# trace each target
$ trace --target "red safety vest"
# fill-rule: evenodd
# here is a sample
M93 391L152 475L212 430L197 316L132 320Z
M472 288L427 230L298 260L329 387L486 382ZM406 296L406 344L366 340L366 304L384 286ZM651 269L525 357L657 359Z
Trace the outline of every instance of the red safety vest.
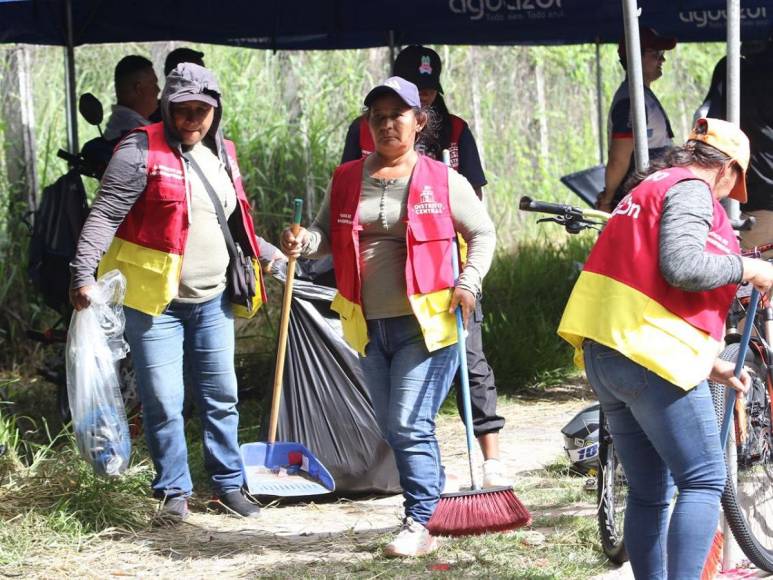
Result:
M707 291L692 292L673 287L663 278L659 266L660 221L666 192L678 182L697 177L686 168L670 168L651 174L620 202L596 243L573 290L557 331L576 348L576 363L582 364L582 341L586 337L612 348L678 386L688 390L706 378L721 347L724 333L724 321L736 289L733 284ZM713 222L704 251L718 255L738 254L740 250L726 213L719 202L714 198Z
M162 122L134 129L146 133L148 141L146 188L137 200L118 229L109 249L100 262L99 274L118 268L127 279L125 305L154 316L160 314L177 295L184 251L186 244L189 224L188 189L182 156L168 145ZM258 262L259 249L250 212L250 206L245 193L237 162L234 144L226 139L225 146L241 215L240 230L233 237L242 244L244 252L253 258L256 276L261 292L254 300L252 309L232 304L235 314L250 318L267 299Z
M454 115L450 115L451 127L451 134L449 148L451 167L458 171L459 167L459 142L462 133L467 124L463 119ZM359 141L362 157L366 157L375 151L375 146L367 119L364 114L360 119L359 130Z
M455 317L448 313L454 282L452 260L454 230L449 203L448 168L443 164L420 154L411 177L407 202L407 257L405 269L407 293L412 309L420 324L428 350L433 351L456 342ZM330 307L341 316L345 340L363 356L368 341L366 320L362 309L359 261L359 223L358 212L362 183L364 158L344 163L335 170L332 181L330 203L330 237L338 292Z

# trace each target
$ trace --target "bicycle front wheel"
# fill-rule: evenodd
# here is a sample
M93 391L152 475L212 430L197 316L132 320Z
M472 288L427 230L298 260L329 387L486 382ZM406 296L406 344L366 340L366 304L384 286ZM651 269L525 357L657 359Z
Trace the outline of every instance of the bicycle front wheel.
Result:
M737 466L737 487L729 476L722 498L722 504L725 516L736 540L746 556L757 568L773 573L773 448L771 436L771 400L767 385L766 368L757 352L751 347L746 356L745 365L752 378L752 384L742 406L737 405L734 418L736 453L732 454ZM721 359L737 361L739 348L737 344L730 344L721 355ZM712 393L715 398L715 406L718 401L724 402L725 387L711 382Z
M614 563L622 564L628 560L628 555L625 548L623 530L628 486L622 466L615 452L614 443L609 433L603 411L599 411L599 469L597 473L597 490L598 522L602 548L606 556Z

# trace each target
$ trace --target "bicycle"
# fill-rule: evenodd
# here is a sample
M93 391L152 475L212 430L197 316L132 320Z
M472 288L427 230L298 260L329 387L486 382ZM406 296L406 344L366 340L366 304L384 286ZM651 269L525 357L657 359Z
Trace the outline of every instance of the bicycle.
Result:
M736 403L732 417L736 444L735 453L729 453L728 480L722 498L722 507L733 535L749 561L764 571L773 572L773 525L766 522L773 522L773 507L773 393L773 305L764 297L752 321L755 335L745 356L744 365L752 378L752 386L743 403ZM623 527L627 490L625 474L616 454L603 413L600 409L597 484L598 526L603 551L611 561L622 565L628 558L623 539ZM537 221L557 223L573 234L589 229L600 230L610 216L597 210L577 208L573 206L535 201L522 196L519 206L521 210L548 214L552 216ZM740 286L727 317L726 347L720 355L725 360L734 361L738 358L740 341L739 324L746 316L750 290L747 286ZM710 381L710 386L720 428L724 417L726 387ZM743 254L758 258L773 247L773 243ZM733 223L734 230L743 230L752 227L753 221L749 219ZM738 486L733 482L732 474L738 472Z

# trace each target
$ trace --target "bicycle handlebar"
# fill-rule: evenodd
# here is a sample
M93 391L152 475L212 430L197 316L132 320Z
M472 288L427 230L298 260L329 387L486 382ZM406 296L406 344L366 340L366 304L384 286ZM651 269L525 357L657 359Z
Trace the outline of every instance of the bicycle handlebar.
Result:
M570 216L575 219L588 220L598 220L605 223L612 215L601 210L591 209L583 209L567 204L559 204L534 200L527 196L522 196L519 203L519 210L526 211L544 213L561 216Z
M519 203L519 209L523 211L527 211L545 213L556 215L576 215L580 218L582 215L581 210L572 206L568 205L537 201L527 196L522 196Z

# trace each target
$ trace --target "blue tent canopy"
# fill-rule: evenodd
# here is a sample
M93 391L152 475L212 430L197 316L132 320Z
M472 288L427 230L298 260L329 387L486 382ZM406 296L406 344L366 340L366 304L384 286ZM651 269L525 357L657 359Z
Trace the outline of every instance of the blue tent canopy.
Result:
M105 0L70 0L72 7L74 45L114 42L177 40L280 50L327 49L348 49L389 45L391 32L395 45L420 44L535 45L616 42L621 36L622 10L620 0L410 0L385 0L364 2L359 0L303 0L267 1L245 0L127 0L120 2ZM675 36L681 41L724 41L726 37L726 0L641 0L641 22L663 34ZM0 42L66 45L66 0L0 0ZM742 39L767 39L773 24L773 0L744 0L741 10Z

